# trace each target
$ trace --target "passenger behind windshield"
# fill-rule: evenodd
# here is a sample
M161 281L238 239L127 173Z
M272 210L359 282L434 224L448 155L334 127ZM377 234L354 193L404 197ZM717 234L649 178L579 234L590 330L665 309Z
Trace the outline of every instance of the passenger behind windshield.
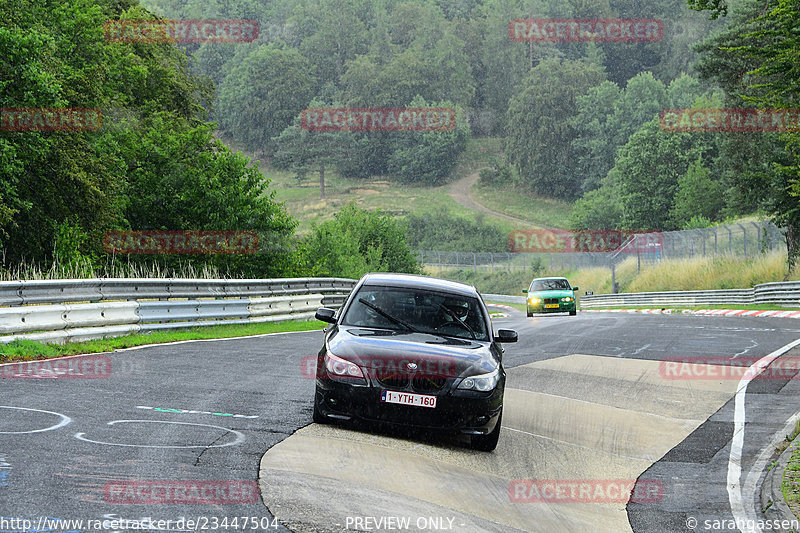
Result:
M436 334L468 339L488 340L488 329L477 298L412 289L363 286L352 303L342 320L342 325L367 327Z

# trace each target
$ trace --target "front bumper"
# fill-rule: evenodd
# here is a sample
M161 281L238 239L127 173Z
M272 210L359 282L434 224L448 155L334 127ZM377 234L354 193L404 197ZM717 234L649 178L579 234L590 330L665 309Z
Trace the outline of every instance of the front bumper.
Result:
M571 312L576 310L576 301L570 302L559 302L557 308L546 308L544 303L532 304L528 301L527 305L527 310L528 314L539 313L556 313Z
M399 425L428 430L454 432L479 435L490 433L495 427L502 408L503 400L504 378L499 382L497 387L491 392L486 393L455 390L441 391L437 393L437 404L435 408L419 407L386 403L380 401L382 388L380 385L353 385L327 379L317 380L315 400L320 413L332 419L347 420L384 424Z

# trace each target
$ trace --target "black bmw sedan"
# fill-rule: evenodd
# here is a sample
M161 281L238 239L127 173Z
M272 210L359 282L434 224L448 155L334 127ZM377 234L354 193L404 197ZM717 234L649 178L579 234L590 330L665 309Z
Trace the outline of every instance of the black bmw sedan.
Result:
M472 448L489 451L496 448L501 427L505 374L502 364L502 343L517 342L517 332L510 330L492 331L490 316L477 290L469 285L423 276L381 273L365 275L357 284L339 312L324 307L317 311L316 318L333 325L326 330L324 345L317 356L316 390L313 416L315 422L325 423L337 420L355 420L411 426L425 429L458 432L469 435Z

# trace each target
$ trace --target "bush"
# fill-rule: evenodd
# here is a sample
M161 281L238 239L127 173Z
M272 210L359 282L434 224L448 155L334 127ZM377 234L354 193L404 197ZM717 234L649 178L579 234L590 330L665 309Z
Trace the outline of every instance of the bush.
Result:
M369 211L357 207L354 203L350 203L336 214L334 219L314 226L311 234L300 244L298 252L302 269L307 276L327 276L357 279L367 272L390 272L419 273L420 269L414 256L407 243L403 226L390 216L379 210Z
M508 241L507 235L498 227L486 222L481 215L477 215L475 221L446 212L439 212L428 214L411 214L406 217L408 244L415 250L503 252L507 251Z
M491 158L490 163L490 168L485 168L479 171L479 185L484 186L511 186L514 182L514 174L511 167L504 161L499 161L495 158Z

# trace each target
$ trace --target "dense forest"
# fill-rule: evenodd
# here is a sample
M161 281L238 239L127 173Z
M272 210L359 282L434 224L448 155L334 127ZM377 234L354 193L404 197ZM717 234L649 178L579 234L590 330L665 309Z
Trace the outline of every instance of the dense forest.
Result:
M343 274L363 269L415 269L407 241L430 242L413 216L403 225L381 213L366 213L352 206L302 241L294 236L295 221L275 199L268 180L249 159L227 147L219 138L232 140L276 167L302 173L332 171L351 178L379 177L433 186L447 181L470 136L492 136L504 139L504 156L481 174L482 181L508 190L574 201L573 228L674 229L698 227L759 211L787 228L791 264L797 258L800 235L798 133L670 131L658 119L662 110L682 108L793 108L798 106L800 12L794 0L655 0L479 0L226 0L5 0L0 9L0 108L96 108L104 111L104 126L96 131L44 132L0 131L0 235L4 265L81 258L99 266L108 262L101 240L108 230L232 229L257 231L263 252L252 256L212 256L191 259L241 275ZM456 110L457 127L444 132L312 133L300 128L300 113L305 107L444 107ZM509 21L528 18L645 18L663 21L663 38L655 42L520 42L509 37ZM103 33L106 21L122 19L242 19L258 21L258 37L246 43L111 42ZM325 249L349 240L338 258ZM492 232L473 227L477 239L491 240Z

